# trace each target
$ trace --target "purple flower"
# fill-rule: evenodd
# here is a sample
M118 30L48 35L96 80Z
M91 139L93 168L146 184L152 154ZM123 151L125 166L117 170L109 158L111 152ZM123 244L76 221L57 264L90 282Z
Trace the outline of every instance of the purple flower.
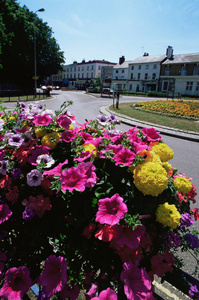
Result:
M30 186L38 186L40 185L43 178L43 174L39 171L36 169L33 170L27 174L27 184Z
M0 162L0 174L5 175L6 175L8 163L8 160L3 160L1 161Z
M8 138L8 143L11 147L12 146L20 147L24 141L24 138L19 134L11 134Z
M191 249L199 248L199 240L197 236L190 234L186 234L185 237L186 240L188 245Z
M35 215L34 211L30 208L26 209L23 213L22 216L25 221L31 221Z
M197 299L195 300L199 299L199 292L196 285L192 285L191 283L189 293L189 297L192 299Z
M168 232L166 236L166 242L169 248L178 247L181 245L181 240L179 234L174 232Z
M22 172L21 168L17 168L13 169L13 170L11 174L13 178L19 178L22 173Z
M191 226L194 222L194 221L190 215L189 213L183 213L185 214L181 214L181 219L180 228L183 230L185 230L185 227L187 227Z
M119 123L119 120L115 115L111 113L108 117L109 122L115 123L113 124Z

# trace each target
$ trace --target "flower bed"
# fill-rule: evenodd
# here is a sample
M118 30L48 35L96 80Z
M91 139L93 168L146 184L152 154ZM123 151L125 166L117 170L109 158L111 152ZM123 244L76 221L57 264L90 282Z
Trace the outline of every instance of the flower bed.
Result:
M159 100L157 101L152 101L140 102L135 104L135 107L141 108L142 110L151 111L158 113L164 114L170 116L182 117L185 118L190 119L194 119L198 120L199 118L199 102L196 100Z
M144 128L140 131L135 127L124 133L115 129L115 124L119 122L112 114L108 117L101 115L94 120L79 124L75 122L75 118L68 110L68 104L64 103L58 111L47 110L43 105L26 105L20 102L14 111L8 113L2 108L0 123L0 187L1 191L0 206L0 277L1 283L0 296L4 299L21 299L33 284L38 284L40 288L39 299L48 299L53 296L58 299L77 299L81 288L85 290L87 299L154 299L152 285L154 273L163 278L166 273L171 272L183 264L176 253L179 248L183 251L191 251L197 255L199 244L198 234L191 232L191 226L199 217L199 208L190 209L190 202L195 203L196 190L189 177L179 173L167 162L173 158L173 151L162 140L158 132L153 128ZM197 294L197 289L188 284L187 289L194 299Z

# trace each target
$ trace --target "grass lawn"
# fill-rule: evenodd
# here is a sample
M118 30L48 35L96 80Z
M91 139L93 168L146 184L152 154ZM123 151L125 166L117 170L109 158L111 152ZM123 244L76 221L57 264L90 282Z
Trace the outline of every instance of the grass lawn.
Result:
M119 104L119 108L117 109L111 105L110 108L113 112L120 113L133 118L144 121L152 123L170 127L177 128L183 130L190 131L199 132L199 121L198 121L176 117L172 116L172 117L157 113L158 112L151 112L138 109L133 105L136 103L121 103L123 104Z

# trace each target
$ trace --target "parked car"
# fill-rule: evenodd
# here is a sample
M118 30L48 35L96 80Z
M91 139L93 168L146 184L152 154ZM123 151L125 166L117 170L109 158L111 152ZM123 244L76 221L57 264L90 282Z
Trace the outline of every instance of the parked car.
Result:
M101 92L101 94L106 94L110 96L111 95L113 95L113 91L114 93L113 89L107 88L103 88Z

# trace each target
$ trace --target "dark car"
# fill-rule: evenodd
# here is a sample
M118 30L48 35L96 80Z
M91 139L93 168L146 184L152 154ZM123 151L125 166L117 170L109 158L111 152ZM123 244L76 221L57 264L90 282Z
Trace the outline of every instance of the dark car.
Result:
M111 96L109 95L113 95L113 89L107 88L103 88L101 92L101 94L105 94Z

